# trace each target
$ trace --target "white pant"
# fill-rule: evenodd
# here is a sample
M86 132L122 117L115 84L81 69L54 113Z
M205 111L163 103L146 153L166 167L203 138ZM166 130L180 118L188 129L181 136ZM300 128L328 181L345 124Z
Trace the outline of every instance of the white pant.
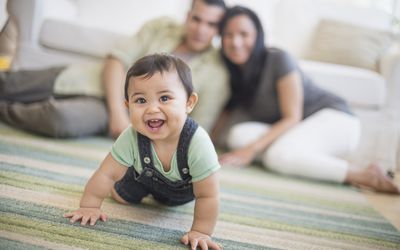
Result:
M323 109L307 118L288 131L269 146L267 150L261 155L263 165L279 173L305 177L321 180L337 182L344 182L350 164L343 158L356 148L360 135L360 123L357 117L352 116L346 113L331 109ZM243 147L255 141L269 130L270 125L258 122L245 122L233 126L229 132L227 139L228 148L235 149Z

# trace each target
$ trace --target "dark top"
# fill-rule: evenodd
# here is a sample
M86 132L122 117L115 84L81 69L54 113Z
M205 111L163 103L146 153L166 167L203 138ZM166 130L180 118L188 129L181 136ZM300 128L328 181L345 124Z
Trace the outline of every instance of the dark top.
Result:
M271 124L276 122L282 118L279 106L278 94L277 89L278 80L282 77L296 70L298 71L301 77L304 92L303 115L303 119L324 108L330 108L352 114L351 110L345 100L327 91L320 88L314 84L310 78L306 76L298 66L296 62L288 53L276 48L267 48L267 54L260 82L249 105L238 108L247 115L249 120L262 122Z

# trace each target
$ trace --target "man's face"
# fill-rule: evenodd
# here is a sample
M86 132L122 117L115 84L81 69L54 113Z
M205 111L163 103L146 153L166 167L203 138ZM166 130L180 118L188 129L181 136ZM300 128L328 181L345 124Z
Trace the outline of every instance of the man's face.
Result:
M208 5L201 0L195 0L192 8L189 12L187 16L186 23L186 33L185 42L188 49L194 52L200 52L206 49L210 45L213 38L218 32L218 24L222 17L224 13L224 9L218 6L214 5Z

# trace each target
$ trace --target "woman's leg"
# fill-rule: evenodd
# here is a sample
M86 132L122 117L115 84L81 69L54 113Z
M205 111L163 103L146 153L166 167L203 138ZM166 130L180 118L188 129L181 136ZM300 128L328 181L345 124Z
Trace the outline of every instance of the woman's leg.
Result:
M264 155L263 162L268 168L280 173L310 178L320 180L338 182L344 182L349 168L349 162L343 159L357 146L360 134L360 125L359 120L355 117L342 112L330 109L324 109L309 117L283 135L270 146Z
M308 118L274 142L263 155L263 164L272 170L281 173L315 179L342 183L343 182L358 186L366 186L378 191L394 193L399 193L400 191L390 178L385 175L377 165L371 164L365 168L356 168L351 166L344 158L356 148L360 134L360 124L358 119L345 113L330 109L326 109L319 112ZM233 149L241 148L252 142L258 138L269 129L269 125L257 122L246 122L235 125L229 132L228 141L228 146Z
M346 176L345 182L346 182L355 186L362 187L367 187L377 191L400 194L400 188L393 182L392 178L382 171L382 169L377 165L372 163L365 168L350 168Z
M264 123L258 122L243 122L232 126L228 133L226 141L227 145L230 149L238 149L246 146L251 143L255 141L268 131L270 127L269 125Z

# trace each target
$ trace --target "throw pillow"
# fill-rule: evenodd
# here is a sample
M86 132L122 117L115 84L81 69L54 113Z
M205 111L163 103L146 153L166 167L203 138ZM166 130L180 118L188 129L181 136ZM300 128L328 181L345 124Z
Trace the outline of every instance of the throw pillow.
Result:
M334 20L322 19L318 25L316 32L311 43L311 47L306 58L307 59L346 65L369 69L373 70L377 70L378 60L383 53L388 49L392 41L392 35L388 32L355 25Z

